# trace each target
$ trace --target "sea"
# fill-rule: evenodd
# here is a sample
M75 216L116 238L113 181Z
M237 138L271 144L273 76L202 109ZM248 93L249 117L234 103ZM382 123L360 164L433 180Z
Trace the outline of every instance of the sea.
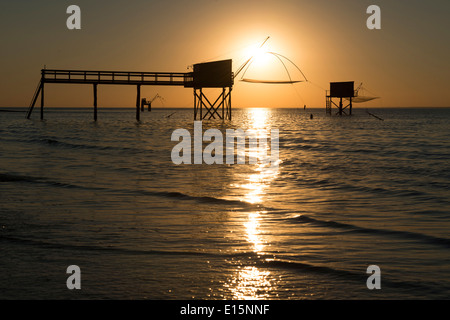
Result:
M450 108L354 108L352 116L327 115L324 109L282 108L233 109L233 120L203 120L203 130L217 129L225 135L227 129L253 130L262 134L277 128L279 135L279 161L267 171L264 163L174 164L172 150L179 143L171 138L176 129L194 130L193 109L162 108L143 112L139 123L135 119L135 109L100 107L97 122L93 121L92 108L46 108L44 121L39 120L39 108L28 121L24 109L9 109L22 112L0 112L0 300L51 300L55 299L116 300L310 300L450 299ZM69 289L69 283L78 282L81 288ZM71 273L69 266L78 266L79 273Z

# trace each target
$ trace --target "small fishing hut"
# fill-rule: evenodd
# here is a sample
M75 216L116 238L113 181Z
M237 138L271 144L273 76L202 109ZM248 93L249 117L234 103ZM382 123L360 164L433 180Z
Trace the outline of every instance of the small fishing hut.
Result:
M335 114L344 115L352 115L352 100L355 95L354 86L354 81L350 81L346 82L330 82L330 90L326 92L326 113L331 115L333 107L334 105L338 110ZM348 104L344 106L343 101L344 99L348 101ZM338 99L338 104L333 100L334 99Z

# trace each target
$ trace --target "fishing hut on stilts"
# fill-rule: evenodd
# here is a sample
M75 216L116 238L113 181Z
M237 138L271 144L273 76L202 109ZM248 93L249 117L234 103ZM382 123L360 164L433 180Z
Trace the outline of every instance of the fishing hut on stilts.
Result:
M234 82L234 75L232 71L232 60L223 60L221 61L217 61L195 64L193 67L193 72L188 74L188 78L185 87L192 87L194 90L194 120L215 119L224 119L231 120L232 116L231 111L231 93ZM205 88L216 89L221 89L219 96L211 103L214 100L209 100L204 91Z
M355 95L354 84L353 80L348 82L330 82L330 90L326 90L326 113L331 115L332 113L333 105L337 108L336 114L341 115L339 116L346 115L352 115L352 100ZM348 105L347 103L344 107L344 99L348 101ZM336 103L334 99L339 99Z

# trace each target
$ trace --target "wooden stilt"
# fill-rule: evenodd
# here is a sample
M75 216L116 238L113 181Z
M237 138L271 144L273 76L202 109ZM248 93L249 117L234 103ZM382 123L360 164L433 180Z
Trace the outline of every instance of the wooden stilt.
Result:
M224 113L226 97L225 94L226 90L227 89L223 88L222 93L222 118L223 122L225 120Z
M200 91L200 99L199 103L200 109L200 120L203 120L203 111L202 113L203 105L203 92L201 88Z
M41 87L41 106L40 119L43 120L44 118L44 110L43 112L44 108L44 82L42 82Z
M349 111L349 115L352 115L352 97L350 97Z
M140 95L140 90L141 86L139 85L137 85L137 91L136 108L136 120L139 121L140 121L140 100L141 102Z
M38 98L42 88L42 81L40 81L34 95L28 111L27 114L26 118L29 119L36 103L37 99Z
M229 100L228 109L229 111L228 118L231 122L232 119L232 115L231 102L231 92L232 88L230 86L229 91Z
M94 121L97 121L97 84L95 84L93 85L94 93Z
M194 120L198 119L197 118L197 99L196 90L194 87Z

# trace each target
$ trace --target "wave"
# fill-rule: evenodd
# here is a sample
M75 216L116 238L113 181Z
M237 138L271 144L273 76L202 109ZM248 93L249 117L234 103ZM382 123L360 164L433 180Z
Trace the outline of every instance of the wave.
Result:
M359 272L348 270L334 268L326 266L319 266L301 262L279 259L261 259L255 264L259 267L264 268L273 268L286 269L291 271L304 273L305 272L324 274L347 280L355 281L364 285L369 275L363 270ZM449 288L445 288L440 283L403 281L391 279L384 275L381 281L383 286L393 288L401 288L407 290L421 290L421 292L430 291L434 292L438 287L441 290L449 290Z
M121 146L122 147L110 146L100 146L96 145L86 144L71 143L52 139L36 139L32 142L36 142L35 141L50 145L57 146L74 149L86 149L107 150L120 150L131 151L140 152L143 150L139 150L134 148L125 147Z
M18 182L33 183L37 183L51 185L59 187L70 188L79 188L81 189L85 187L83 187L72 184L65 183L49 180L46 178L21 175L9 174L4 174L0 173L0 182ZM94 188L96 190L101 188ZM89 188L89 189L93 189L93 188Z
M209 256L225 258L231 258L248 257L254 259L260 257L260 255L252 251L248 252L226 253L220 252L220 253L201 251L190 251L160 250L148 250L150 249L143 250L109 246L72 244L64 243L58 243L33 239L29 239L18 237L13 237L0 234L0 241L10 242L10 244L34 246L48 249L90 252L106 252L127 255L161 255L184 256Z
M155 191L135 190L134 193L152 196L158 196L168 198L174 198L180 200L189 200L198 202L203 203L207 203L227 205L235 205L247 207L257 208L261 208L261 205L253 204L248 202L237 200L233 200L213 197L207 196L195 196L173 191ZM268 207L263 209L269 209Z
M124 248L114 247L109 247L90 245L81 245L69 244L55 243L38 240L31 239L27 239L15 237L4 236L0 235L0 240L7 241L18 244L27 245L33 245L51 249L69 250L88 251L116 252L119 253L131 254L136 255L136 254L149 255L153 254L168 255L203 255L204 253L200 252L178 251L147 250L136 250Z
M1 174L0 172L0 182L37 182L41 179L35 177L19 175L9 174Z
M195 201L201 203L206 203L223 205L236 206L244 208L271 210L276 211L274 208L263 207L260 205L238 200L225 199L208 196L196 196L174 191L158 191L136 190L128 190L124 189L122 190L98 187L86 187L74 184L60 182L41 177L35 177L22 175L6 174L0 174L0 182L17 182L34 183L45 184L57 187L82 189L87 190L104 191L118 193L130 193L134 195L154 196L182 200Z
M221 259L240 258L245 258L245 262L260 268L274 268L290 270L294 272L309 273L317 273L353 281L360 283L365 283L368 276L364 271L360 272L334 268L327 266L315 265L303 262L280 259L272 255L259 254L253 251L230 253L222 252L190 251L160 250L143 250L109 246L57 243L33 239L27 239L19 237L13 237L0 234L0 241L4 241L14 245L36 246L42 248L56 250L90 252L93 254L106 253L122 255L161 256L180 256L213 257ZM409 290L420 290L425 291L437 288L447 289L436 283L422 283L407 281L392 280L384 276L382 282L384 286L390 287L401 288Z
M435 245L441 246L446 248L450 248L450 239L437 237L432 236L424 234L407 231L392 230L386 229L367 228L345 223L338 222L329 220L321 220L310 217L305 215L301 215L293 218L288 218L293 222L302 224L307 223L330 228L334 229L343 230L349 233L371 234L401 238L405 239L409 239L417 241L422 241L430 244Z
M390 185L383 185L383 183L379 181L373 181L370 186L367 181L358 180L346 181L343 179L319 178L322 176L296 176L293 174L286 176L285 180L290 179L296 187L319 188L325 190L336 190L352 192L359 194L377 195L381 195L387 198L392 198L396 199L401 198L410 198L414 200L431 201L438 203L448 204L447 197L430 189L434 188L438 191L444 190L448 190L449 186L443 182L408 182L399 181L394 182ZM406 186L400 187L395 184L402 184Z
M142 149L135 148L123 146L118 146L116 145L112 146L106 145L100 146L102 145L89 144L68 142L54 139L52 138L27 138L23 139L4 139L9 141L25 143L32 143L43 144L48 146L65 148L70 149L83 149L105 151L115 150L139 153L143 151ZM144 150L147 152L151 152L151 150Z

